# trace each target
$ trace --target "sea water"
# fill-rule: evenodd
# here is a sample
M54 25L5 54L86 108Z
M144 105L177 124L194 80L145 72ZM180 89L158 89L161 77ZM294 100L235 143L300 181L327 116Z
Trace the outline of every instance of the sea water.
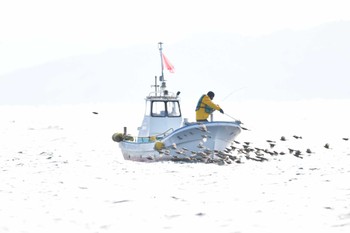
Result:
M221 166L215 164L166 162L150 163L133 162L124 160L116 142L111 139L112 134L123 130L123 126L128 126L129 133L135 133L142 119L143 107L138 106L128 109L129 104L109 104L50 106L0 106L1 119L0 126L0 232L141 232L254 232L350 232L350 141L346 140L350 135L350 114L347 110L350 100L309 100L284 102L249 101L226 104L225 113L241 120L246 128L237 138L238 143L248 142L252 146L286 153L267 157L269 161L261 162L246 159L239 163L234 163ZM215 112L214 120L231 120L226 116ZM289 153L289 149L299 149L303 155L297 157ZM193 120L192 109L182 109ZM272 149L267 140L274 141L275 145ZM306 153L306 149L310 149L313 153ZM281 141L283 135L287 140ZM328 143L329 149L323 147Z

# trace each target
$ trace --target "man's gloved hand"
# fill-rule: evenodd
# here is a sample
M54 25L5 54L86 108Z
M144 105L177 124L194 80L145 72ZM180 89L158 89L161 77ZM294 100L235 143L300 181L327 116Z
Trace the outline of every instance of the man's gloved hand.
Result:
M224 114L224 113L223 109L218 110L220 111L220 113Z

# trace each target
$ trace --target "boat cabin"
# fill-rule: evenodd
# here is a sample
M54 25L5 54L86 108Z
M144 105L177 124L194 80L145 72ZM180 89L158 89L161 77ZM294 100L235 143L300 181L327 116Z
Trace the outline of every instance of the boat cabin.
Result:
M170 133L182 126L182 118L180 106L179 96L180 92L175 93L169 92L166 88L166 82L163 71L164 69L164 63L163 65L164 56L162 52L162 42L159 43L159 48L161 60L161 76L159 76L160 85L157 84L157 76L155 76L155 84L151 85L156 89L152 92L146 97L146 108L142 124L138 129L139 131L137 142L147 142L158 139L161 139ZM166 65L170 65L167 62Z
M148 142L149 140L160 139L178 128L182 127L182 117L179 97L180 91L176 95L165 90L160 96L158 92L153 92L149 94L146 98L146 107L142 125L138 128L139 132L138 138L138 142Z

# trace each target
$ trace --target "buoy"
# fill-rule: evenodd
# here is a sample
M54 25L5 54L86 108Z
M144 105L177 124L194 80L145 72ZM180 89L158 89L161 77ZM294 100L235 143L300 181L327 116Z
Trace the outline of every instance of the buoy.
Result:
M134 137L130 135L123 135L123 140L128 141L134 141Z
M114 133L112 136L112 140L116 142L119 142L123 140L123 134L121 133Z
M154 149L158 151L162 150L163 148L164 150L164 143L159 141L157 141L156 143L155 141Z

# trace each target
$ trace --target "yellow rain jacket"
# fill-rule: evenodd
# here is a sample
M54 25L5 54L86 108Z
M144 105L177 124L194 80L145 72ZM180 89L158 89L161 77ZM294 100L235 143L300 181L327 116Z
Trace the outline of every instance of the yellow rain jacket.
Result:
M202 95L198 102L196 109L196 120L207 120L208 116L213 112L216 110L220 110L221 108L217 105L213 103L208 95Z

